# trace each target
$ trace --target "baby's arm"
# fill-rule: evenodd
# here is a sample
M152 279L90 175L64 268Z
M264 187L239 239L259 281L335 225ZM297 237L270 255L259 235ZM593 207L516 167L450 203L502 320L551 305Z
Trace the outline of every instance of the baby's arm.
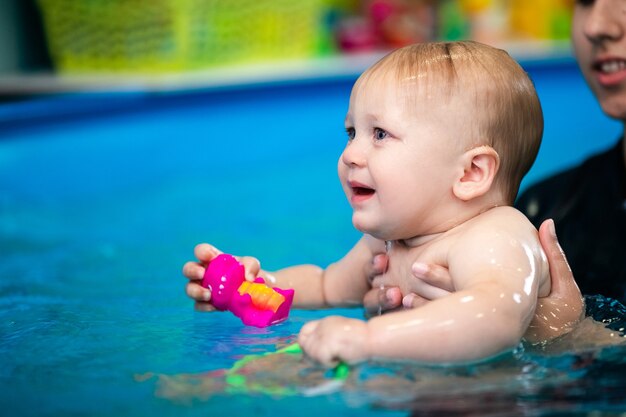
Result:
M531 343L546 342L569 332L579 323L584 314L584 302L566 258L558 242L552 219L543 222L539 230L539 239L548 259L551 281L551 291L547 296L539 297L534 316L523 338ZM389 287L379 291L374 283L374 288L367 293L365 303L367 308L378 314L381 310L386 311L402 306L406 308L413 308L420 307L433 300L445 296L454 291L452 284L452 279L447 268L433 264L421 264L415 263L412 269L412 279L419 284L410 289L413 293L402 295L399 288ZM395 299L391 299L388 295L392 290L396 290L398 295Z
M419 308L376 317L367 322L337 317L310 323L303 327L299 340L307 354L328 365L338 360L356 362L370 358L392 358L434 362L463 362L483 359L513 347L520 341L534 313L539 283L547 281L547 264L542 256L534 228L523 225L522 230L512 229L507 224L495 223L491 229L466 233L451 247L449 265L451 275L458 291Z
M365 234L350 251L341 259L329 265L325 269L311 265L300 265L289 267L273 272L262 272L260 276L265 277L270 285L285 288L295 289L294 307L309 308L349 306L361 306L363 302L363 297L370 287L368 279L374 252L384 247L383 243Z
M329 306L339 306L362 305L365 292L370 288L368 278L377 272L372 263L374 254L384 249L384 243L365 235L343 258L324 269L314 265L299 265L286 268L273 272L268 272L260 269L259 261L252 257L239 257L239 261L246 267L246 279L251 281L257 276L264 278L267 284L285 289L290 288L295 289L294 307L307 308L317 308ZM189 280L186 289L188 296L196 301L196 308L200 310L211 310L210 301L210 291L200 285L205 270L205 266L221 252L213 246L206 244L199 244L194 251L199 262L187 262L183 268L183 273Z

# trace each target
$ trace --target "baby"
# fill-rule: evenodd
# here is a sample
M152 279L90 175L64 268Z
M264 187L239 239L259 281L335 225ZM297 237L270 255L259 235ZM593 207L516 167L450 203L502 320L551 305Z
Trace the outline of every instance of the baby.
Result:
M374 239L363 240L370 253L377 253L383 241L390 242L388 269L382 283L398 285L404 293L409 292L412 261L448 267L455 292L419 308L373 318L367 322L339 317L331 317L306 324L300 332L299 341L308 355L324 363L340 360L351 362L372 358L402 358L433 362L471 361L488 357L518 345L533 316L538 296L546 296L550 291L549 269L534 227L523 215L511 207L522 178L534 162L541 141L543 122L541 107L532 83L520 66L503 51L473 42L414 44L393 52L365 72L357 81L352 91L346 122L348 143L339 161L339 176L353 210L352 220L355 227Z
M415 281L410 270L415 261L447 268L454 291L421 307L375 317L367 321L335 316L308 323L301 329L298 340L307 356L329 366L339 361L353 363L371 359L405 359L443 363L481 360L515 347L524 336L535 313L538 298L550 294L549 268L534 227L521 213L511 207L521 181L536 157L542 136L543 122L541 106L530 78L506 52L475 42L415 44L392 52L362 74L353 88L345 123L349 141L339 160L339 177L353 210L352 224L365 235L345 257L324 269L307 264L264 275L270 285L295 289L294 306L311 308L360 304L371 285L367 271L374 255L388 250L388 270L375 284L399 286L404 295L414 291ZM555 324L547 320L537 325L551 327Z

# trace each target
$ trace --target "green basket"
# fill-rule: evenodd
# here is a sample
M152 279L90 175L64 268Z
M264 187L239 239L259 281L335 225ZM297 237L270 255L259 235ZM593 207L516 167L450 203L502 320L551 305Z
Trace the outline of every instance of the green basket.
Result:
M121 71L126 72L168 72L202 68L211 66L279 59L302 58L314 56L328 50L328 30L324 24L327 0L39 0L51 54L56 67L61 72Z

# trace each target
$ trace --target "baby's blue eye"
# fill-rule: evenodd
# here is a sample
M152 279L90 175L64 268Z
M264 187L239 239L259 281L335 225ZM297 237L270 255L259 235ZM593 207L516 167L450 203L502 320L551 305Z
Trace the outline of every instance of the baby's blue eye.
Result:
M374 128L374 138L377 140L382 140L386 138L388 134L385 130L378 128Z
M351 127L347 127L349 128L346 128L346 132L349 140L353 140L355 137L355 129Z

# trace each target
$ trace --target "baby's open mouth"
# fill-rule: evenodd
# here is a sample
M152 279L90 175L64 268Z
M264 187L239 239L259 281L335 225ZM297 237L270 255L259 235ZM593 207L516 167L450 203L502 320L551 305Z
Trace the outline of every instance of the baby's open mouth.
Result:
M375 190L370 188L358 186L359 187L353 187L353 191L356 196L368 196L374 194Z

